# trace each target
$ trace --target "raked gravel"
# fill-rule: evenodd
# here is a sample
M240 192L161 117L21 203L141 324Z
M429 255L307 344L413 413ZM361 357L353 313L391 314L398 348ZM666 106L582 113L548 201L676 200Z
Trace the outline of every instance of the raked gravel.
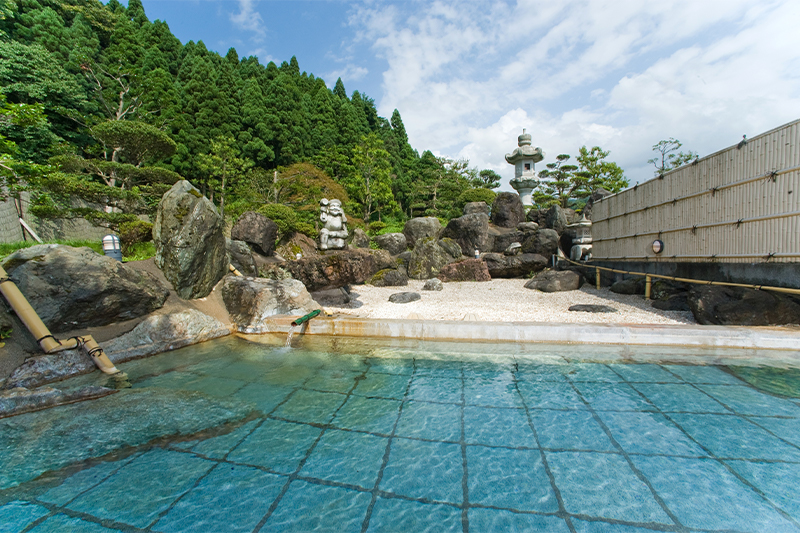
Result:
M524 288L527 279L494 279L488 282L445 282L443 291L422 291L423 281L411 279L406 287L376 287L368 285L353 286L351 290L351 302L341 307L326 306L327 310L339 314L365 318L382 319L464 320L505 322L512 321L575 323L658 324L696 324L691 312L663 311L653 308L642 296L616 294L605 288L598 290L586 283L580 290L549 293ZM569 311L569 307L577 304L597 304L614 307L618 312L608 313L593 313ZM407 291L420 293L422 299L404 304L395 304L388 301L390 295Z

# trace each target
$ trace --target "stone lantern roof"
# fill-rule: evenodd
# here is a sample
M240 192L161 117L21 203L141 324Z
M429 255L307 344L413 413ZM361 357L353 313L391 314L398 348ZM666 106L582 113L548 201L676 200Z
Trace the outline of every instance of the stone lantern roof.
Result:
M542 161L545 155L540 147L531 147L532 138L530 134L526 133L526 129L523 129L523 134L518 137L518 148L511 153L505 155L506 161L510 164L515 164L523 160L531 160L535 163Z

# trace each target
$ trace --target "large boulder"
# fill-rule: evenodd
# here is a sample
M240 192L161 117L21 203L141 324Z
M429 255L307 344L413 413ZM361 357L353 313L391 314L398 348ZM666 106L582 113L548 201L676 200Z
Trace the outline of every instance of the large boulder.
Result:
M294 260L300 258L314 257L319 255L316 242L308 236L298 232L293 232L283 237L276 250L279 255L288 260Z
M572 271L551 271L542 272L525 284L525 288L538 290L544 292L555 292L576 290L580 288L584 281L582 276L576 272Z
M531 226L525 226L524 229L493 228L490 232L493 236L494 240L492 252L503 253L512 243L523 243L528 239L535 237L538 229L531 229ZM527 225L532 223L523 223Z
M536 223L538 226L543 228L546 227L546 223L547 209L530 209L526 216L526 221Z
M304 315L320 307L314 300L299 280L286 280L278 281L259 278L229 276L224 280L222 288L222 295L227 310L238 331L244 333L262 333L268 331L269 327L265 322L266 318L276 315Z
M251 211L247 211L241 215L231 230L231 239L245 242L252 246L253 250L262 255L269 256L273 253L278 232L278 226L275 222L261 214Z
M45 324L53 332L59 332L101 326L146 315L162 307L169 294L168 288L152 274L135 269L111 258L99 254L88 248L75 248L54 244L50 245L39 245L20 250L5 259L3 266Z
M559 241L559 237L556 231L552 229L540 229L525 239L522 243L522 249L523 253L532 253L544 256L549 257L557 253Z
M405 236L409 247L413 248L418 240L433 237L438 238L442 228L441 222L435 217L419 217L408 220L404 226L403 233Z
M463 210L463 214L466 215L481 213L488 215L490 214L490 208L487 203L483 201L477 202L470 202L466 203Z
M492 250L493 240L489 233L489 216L483 213L475 213L451 219L441 234L442 238L449 238L458 243L463 254L470 257L474 255L474 251L487 252Z
M246 242L236 240L226 239L226 244L231 263L239 272L246 276L256 276L258 272L258 268L252 251Z
M697 285L689 289L688 304L697 322L701 324L757 326L800 324L800 298L775 292L736 287Z
M207 296L222 277L228 272L230 263L223 231L224 224L214 205L185 179L176 183L164 196L159 204L153 231L153 238L156 248L156 263L181 298L188 299L201 298Z
M566 226L571 222L568 219L568 214L567 210L558 205L552 205L546 214L545 221L546 228L555 230L558 235L560 235L565 232ZM570 210L568 211L572 211L571 215L574 215L574 211Z
M610 291L618 294L631 295L645 295L646 281L644 277L637 277L635 278L631 278L615 281L610 287Z
M387 250L392 255L399 255L407 250L407 241L406 236L402 233L386 233L388 234L377 235L373 239L380 249Z
M442 267L437 278L444 282L454 282L475 281L477 282L490 281L491 277L485 263L480 259L467 259L449 264Z
M387 251L383 250L353 249L351 250L339 250L326 252L325 254L287 262L284 266L289 270L294 278L301 281L309 291L317 291L342 287L347 285L363 283L380 270L396 267L395 262Z
M491 217L492 223L498 226L508 228L516 228L519 223L525 221L526 217L524 207L518 194L509 192L499 192L493 203L491 211Z
M525 277L532 273L538 272L546 268L548 260L543 255L527 253L513 256L508 256L498 253L482 254L481 260L486 263L488 271L492 278L512 278Z
M352 232L348 240L348 243L351 248L370 248L370 237L363 229L359 228L355 228Z
M409 278L422 280L438 276L439 272L443 266L460 259L462 255L461 248L459 244L449 238L439 239L435 237L427 237L417 242L411 254L407 268Z
M603 198L612 194L611 192L603 188L599 188L593 191L588 200L581 213L586 216L587 219L592 219L592 215L593 205L598 201Z
M377 287L404 286L408 285L408 278L406 274L396 269L384 269L379 271L365 283Z

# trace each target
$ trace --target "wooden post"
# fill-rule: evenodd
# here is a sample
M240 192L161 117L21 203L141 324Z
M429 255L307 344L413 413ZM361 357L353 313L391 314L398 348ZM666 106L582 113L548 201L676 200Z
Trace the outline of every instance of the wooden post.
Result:
M600 276L600 268L598 267L596 267L596 289L599 290L600 290L601 279Z
M647 275L645 278L646 283L645 288L645 299L649 301L651 294L651 290L652 280L651 276Z

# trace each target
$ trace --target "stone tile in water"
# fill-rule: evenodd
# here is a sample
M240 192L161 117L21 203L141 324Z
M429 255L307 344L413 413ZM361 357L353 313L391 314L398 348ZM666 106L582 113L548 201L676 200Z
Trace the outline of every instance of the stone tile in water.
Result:
M593 453L559 452L547 452L546 456L557 487L560 491L566 510L570 513L602 518L644 523L672 524L673 523L657 502L648 487L638 478L622 455Z
M293 364L287 362L261 375L258 381L265 383L272 386L292 388L300 386L308 379L316 375L317 369L300 364Z
M650 454L682 455L703 457L708 455L702 448L695 443L663 415L657 413L639 412L616 412L600 411L599 415L610 431L614 438L627 453Z
M267 370L266 366L255 362L228 358L227 356L218 358L196 364L186 368L187 371L205 375L250 382L255 381Z
M300 476L328 480L370 489L374 487L386 450L389 439L368 434L335 430L328 430L322 437L299 473Z
M730 415L672 414L671 417L694 439L701 445L710 450L716 457L735 459L766 459L796 461L800 461L800 450L793 446L782 441L756 425L741 417Z
M527 416L524 410L520 409L494 408L487 408L466 406L464 411L465 441L470 444L482 444L492 446L521 447L536 448L537 446L534 434L529 425Z
M398 438L392 440L389 459L379 487L383 490L407 497L460 504L463 499L462 477L463 471L461 447L456 444L434 443Z
M631 382L666 383L680 383L684 381L677 377L673 374L665 370L661 366L654 364L609 364L608 367L623 377L626 381Z
M259 382L247 384L232 395L232 399L239 400L251 404L257 409L263 413L268 414L285 399L294 389L286 387L279 387Z
M690 383L701 384L727 384L742 385L744 382L716 366L684 365L663 365L663 367L670 372L677 375L685 381Z
M393 430L398 417L401 401L397 400L356 396L350 396L345 404L337 413L332 423L336 427L389 435Z
M299 480L295 480L261 530L266 533L304 533L312 531L322 533L356 533L360 532L371 498L371 494L336 487L316 485Z
M643 394L659 409L664 412L709 413L731 413L728 409L704 392L689 384L666 384L636 383L631 386Z
M369 368L369 372L374 373L381 373L407 375L411 375L414 371L414 364L412 359L373 358L368 359Z
M360 380L356 388L354 389L353 394L364 396L402 399L406 392L410 379L410 375L400 375L368 372L363 380Z
M492 362L463 362L463 374L466 381L473 379L480 379L498 381L514 381L513 373L516 369L515 365L510 363Z
M47 508L29 502L16 500L8 503L0 507L0 533L14 533L22 530L37 520L51 513Z
M545 513L558 511L558 503L542 461L541 453L537 450L516 450L478 446L467 446L467 453L469 497L470 503L523 511L533 511Z
M518 382L518 388L520 393L524 399L528 409L559 409L582 410L588 409L581 398L575 391L572 385L568 383L550 382Z
M35 527L29 530L30 533L119 533L118 529L111 529L104 527L99 524L80 519L81 518L70 517L62 513L59 513L49 518ZM0 531L3 531L2 526L0 526Z
M479 508L470 508L468 512L470 531L487 532L534 532L567 533L571 530L563 519L553 516L546 516L517 513L502 510Z
M567 364L526 363L521 363L518 365L519 369L516 373L517 379L522 381L533 382L545 381L550 382L565 382L567 373L572 370L572 366Z
M216 464L189 454L166 450L156 449L139 456L122 468L108 479L67 505L68 508L104 519L109 519L143 528L148 526L182 494L194 485L197 480Z
M392 533L403 532L426 533L458 533L462 531L461 510L457 507L446 505L422 503L396 498L379 498L375 502L367 531L369 533Z
M299 390L284 403L274 411L273 416L290 420L307 423L328 424L336 411L344 402L347 397L341 394Z
M800 420L793 418L775 418L753 417L748 417L751 421L764 428L778 437L796 446L800 447Z
M347 393L355 386L357 377L363 373L346 370L322 370L305 382L304 388L321 391Z
M123 466L132 460L137 456L132 456L119 461L102 462L85 470L80 471L74 474L65 480L60 485L49 490L37 498L38 500L60 506L63 506L84 492L95 486L104 480Z
M216 459L222 459L228 454L230 450L236 446L247 436L251 433L260 422L260 420L253 420L226 434L210 438L203 440L190 449L195 453Z
M542 448L560 450L617 451L600 425L589 411L530 410L530 415L539 438L539 443Z
M653 533L652 529L620 524L614 524L602 521L591 521L572 518L572 524L575 529L576 533Z
M465 380L464 393L466 404L493 407L523 407L523 403L517 390L515 382L505 376L501 376L494 378L477 378Z
M152 376L133 383L133 388L164 388L172 390L180 389L188 383L200 378L201 376L190 372L176 371L172 371L156 376Z
M733 474L717 461L709 459L693 459L670 457L655 457L633 456L632 460L648 480L665 504L683 525L690 528L755 532L794 532L798 531L755 492L744 484Z
M758 416L779 416L800 417L800 408L791 401L766 394L748 386L706 385L700 385L700 388L739 414Z
M800 493L798 489L800 485L800 464L794 463L768 463L744 461L728 461L729 465L749 482L766 495L768 499L795 519L800 521Z
M180 388L184 390L197 391L215 397L224 398L230 396L248 383L244 381L214 376L205 376L183 383Z
M255 468L219 463L214 469L183 497L153 526L152 530L167 533L177 533L190 531L194 533L239 532L250 532L261 520L286 483L288 478L264 472Z
M264 467L276 472L290 474L294 472L297 468L309 449L321 434L322 430L313 426L268 419L229 454L227 459L234 462Z
M571 367L566 376L571 382L603 382L614 383L624 381L621 377L603 364L597 363L570 363Z
M575 385L581 394L591 405L596 410L627 411L654 411L655 407L636 390L628 384L622 383L613 384L591 383L576 383Z
M461 378L463 363L460 361L423 359L415 361L415 376L422 376L447 377L454 378Z
M446 404L437 404L414 401L409 401L404 404L396 430L397 435L416 438L443 441L459 441L461 436L461 406Z
M422 376L415 376L412 380L408 394L408 398L416 400L459 404L462 400L462 382L460 378L445 378Z

